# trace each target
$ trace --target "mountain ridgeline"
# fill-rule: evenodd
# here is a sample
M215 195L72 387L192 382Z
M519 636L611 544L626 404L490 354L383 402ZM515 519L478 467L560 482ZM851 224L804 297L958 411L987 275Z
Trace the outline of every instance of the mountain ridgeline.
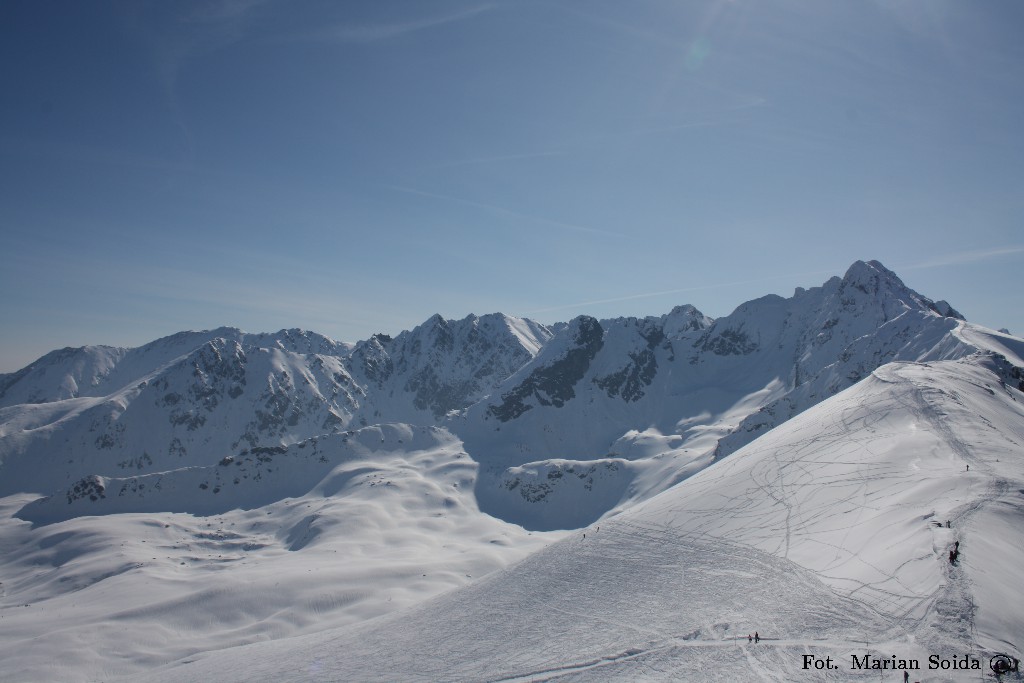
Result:
M266 488L248 498L249 479L228 478L215 488L207 483L227 457L259 468L265 455L285 474L291 465L310 473L317 441L393 423L435 427L457 438L479 467L474 487L481 510L533 529L573 528L660 492L893 361L928 362L984 353L1000 355L1012 383L1020 365L998 340L1016 349L1016 338L996 333L966 334L973 327L946 302L931 300L907 288L895 274L874 261L854 263L844 276L784 298L771 295L742 304L731 314L713 321L691 306L680 306L660 317L601 320L586 316L552 326L500 314L445 321L440 315L394 337L380 334L352 345L299 329L252 335L233 328L180 333L134 349L94 346L54 351L16 373L0 375L0 495L22 492L46 493L59 503L33 507L40 520L117 511L154 509L154 484L175 480L242 506L267 504Z

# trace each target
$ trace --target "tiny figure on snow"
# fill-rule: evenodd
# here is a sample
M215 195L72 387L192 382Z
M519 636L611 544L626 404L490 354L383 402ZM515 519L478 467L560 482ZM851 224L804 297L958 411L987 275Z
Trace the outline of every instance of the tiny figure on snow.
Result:
M969 471L969 469L970 467L968 463L966 466L966 471L970 472Z
M954 549L958 551L959 543L959 541L956 541L954 545Z
M753 639L751 635L749 633L748 635L748 643L751 643Z
M904 671L903 676L904 683L908 683L909 681L909 673L906 671Z
M757 643L758 643L760 639L759 637L759 633L756 631L755 630L754 638L754 642Z
M951 522L952 521L948 520L946 522L946 528L951 528Z

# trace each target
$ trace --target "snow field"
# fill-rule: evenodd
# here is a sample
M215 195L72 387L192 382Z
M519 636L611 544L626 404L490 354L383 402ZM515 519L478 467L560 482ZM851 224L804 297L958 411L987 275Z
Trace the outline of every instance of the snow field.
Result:
M472 493L476 466L461 451L461 444L441 430L399 426L371 428L354 433L345 460L325 469L306 493L264 506L234 507L206 517L180 513L132 512L77 518L35 526L14 516L34 495L4 497L0 530L0 651L6 680L92 681L123 677L135 680L156 666L203 651L268 640L359 622L412 605L509 564L557 538L559 534L533 534L477 512ZM176 493L197 497L213 495L193 487Z
M247 680L570 681L684 680L873 681L879 673L850 669L851 655L928 660L929 655L987 657L997 650L1021 657L1020 604L1011 587L1019 583L1019 491L1024 485L1020 447L1024 418L1024 395L1002 387L981 358L925 364L895 364L883 367L871 378L806 412L720 462L638 506L568 536L510 568L402 612L346 628L263 645L211 652L155 672L155 680L200 680L217 672L241 670ZM803 654L835 661L841 668L826 672L803 669ZM964 673L915 671L913 681L960 681ZM951 566L945 556L955 540L961 542L962 560ZM756 629L765 641L748 646L745 636Z

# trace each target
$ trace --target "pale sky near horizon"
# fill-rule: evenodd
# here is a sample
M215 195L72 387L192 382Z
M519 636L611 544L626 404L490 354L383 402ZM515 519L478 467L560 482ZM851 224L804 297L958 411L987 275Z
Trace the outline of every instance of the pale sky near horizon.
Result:
M1024 2L934 0L635 0L352 1L214 0L201 2L13 0L0 5L0 372L14 371L54 348L92 344L135 346L176 331L231 325L254 332L301 326L347 342L411 328L436 312L450 319L498 311L551 323L583 314L604 317L658 315L686 302L717 318L750 298L818 285L859 259L878 259L924 296L946 300L978 324L1024 333L1020 275L1024 269L1024 40Z

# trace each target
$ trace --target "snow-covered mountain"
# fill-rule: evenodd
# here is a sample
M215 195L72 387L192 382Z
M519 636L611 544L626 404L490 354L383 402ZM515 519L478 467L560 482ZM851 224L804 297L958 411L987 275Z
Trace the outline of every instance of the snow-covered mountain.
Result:
M438 316L392 340L381 334L353 347L301 329L253 335L229 327L207 332L178 334L133 350L94 347L50 353L22 371L0 377L7 406L0 409L0 493L73 488L82 477L148 473L193 466L207 466L245 449L279 447L369 424L400 422L432 424L448 411L468 406L533 356L550 335L543 325L507 316L495 315L446 322ZM27 397L21 405L9 405L20 398Z
M432 423L440 421L451 411L462 409L486 395L499 383L532 358L551 337L550 329L534 321L497 314L470 316L460 321L450 321L436 315L411 331L404 331L393 339L385 335L378 335L356 345L349 360L352 373L365 389L368 400L374 407L372 415L380 421Z
M885 363L902 360L923 362L964 357L980 349L957 332L969 324L945 302L936 303L908 289L895 274L876 262L855 262L842 278L834 277L820 287L799 290L788 299L773 295L745 303L729 315L712 322L691 308L659 318L598 321L584 316L571 322L529 363L452 426L484 468L477 490L482 506L491 513L533 528L565 528L590 523L613 508L631 505L674 484L821 401L849 387Z
M347 345L302 329L255 335L231 328L180 333L138 348L88 347L56 351L0 381L0 652L12 680L139 678L196 680L223 666L248 679L429 680L661 679L742 680L777 669L776 678L812 681L793 666L818 632L821 652L838 657L866 638L920 654L930 647L1021 651L1024 628L1011 611L1007 574L1022 559L1002 546L1004 537L1020 547L1024 381L1024 340L970 324L949 304L919 295L877 262L858 262L820 286L755 300L714 321L687 304L658 317L599 320L585 316L551 326L499 314L448 321L436 315L412 330ZM739 650L734 637L758 626L788 635L769 655ZM947 543L968 540L992 560L948 569L942 562ZM282 648L243 649L154 672L157 667L213 650L282 638ZM973 636L939 620L950 613L971 622ZM934 531L941 518L958 520L960 532ZM650 672L683 671L699 665L699 678ZM331 657L314 652L330 640ZM964 610L966 595L980 611Z
M219 339L236 342L242 346L273 348L303 354L345 355L352 345L337 342L318 334L301 330L283 330L275 334L247 334L235 328L226 327L202 332L181 332L133 349L104 346L91 346L55 350L16 373L0 375L0 407L29 403L54 402L69 398L106 396L161 369L210 342Z

